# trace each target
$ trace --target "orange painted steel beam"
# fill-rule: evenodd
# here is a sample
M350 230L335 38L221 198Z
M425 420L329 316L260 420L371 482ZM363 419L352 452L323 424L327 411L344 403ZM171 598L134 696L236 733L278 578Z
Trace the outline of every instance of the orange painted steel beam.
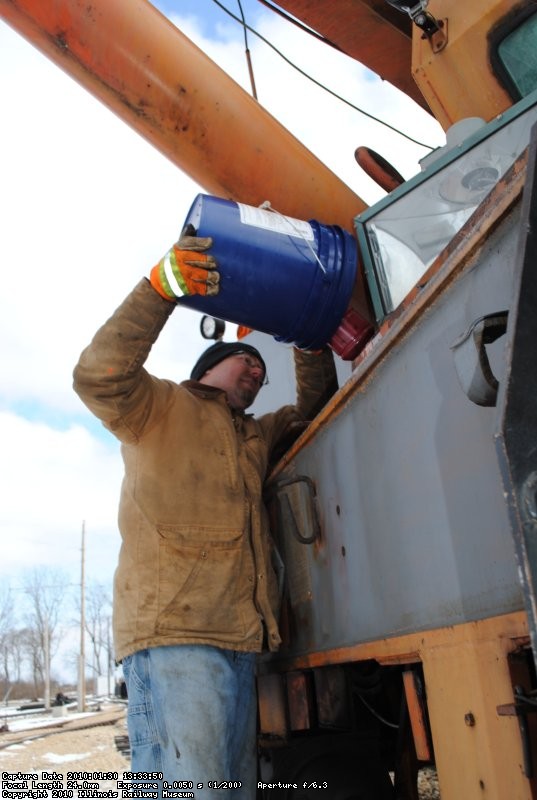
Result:
M139 133L209 193L255 206L267 200L281 213L303 219L316 219L326 224L338 224L352 233L354 216L367 206L359 197L182 33L147 0L0 0L0 17ZM351 303L362 317L371 320L364 277L359 271Z
M433 755L430 744L428 732L424 699L420 695L417 682L416 674L412 669L407 669L402 672L403 683L409 716L416 752L416 756L419 761L429 761L433 760Z
M339 224L352 232L354 216L367 206L364 202L222 70L146 0L0 0L0 17L93 94L210 193L256 206L267 199L280 212L304 219L315 218L327 224Z

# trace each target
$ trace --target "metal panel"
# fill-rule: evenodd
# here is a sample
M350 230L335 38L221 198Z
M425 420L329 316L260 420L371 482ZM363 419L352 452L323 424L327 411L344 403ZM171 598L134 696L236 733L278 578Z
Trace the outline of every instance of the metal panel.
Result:
M510 311L506 347L511 356L508 372L499 392L499 415L497 439L497 449L507 494L512 530L524 593L525 604L529 620L534 659L537 655L537 620L536 599L537 565L537 375L535 359L537 336L537 284L536 275L537 253L537 125L532 128L532 140L529 157L516 264L514 297L515 301Z
M259 729L261 734L269 734L283 738L287 735L288 725L286 714L285 692L284 679L278 675L266 675L258 677L257 681L259 720Z
M287 696L288 704L290 729L294 731L307 730L313 727L314 721L313 691L311 685L311 674L302 672L291 672L286 675Z
M522 601L502 484L494 449L495 409L474 405L463 392L457 377L450 346L476 318L510 306L520 209L516 206L491 230L485 244L478 242L463 268L435 294L431 286L431 301L412 324L398 326L404 331L344 397L337 409L286 461L285 475L308 475L315 483L321 516L322 540L305 547L312 595L291 612L292 641L283 646L282 656L326 650L411 632L459 624L521 609ZM492 345L491 362L500 383L505 372L504 338Z

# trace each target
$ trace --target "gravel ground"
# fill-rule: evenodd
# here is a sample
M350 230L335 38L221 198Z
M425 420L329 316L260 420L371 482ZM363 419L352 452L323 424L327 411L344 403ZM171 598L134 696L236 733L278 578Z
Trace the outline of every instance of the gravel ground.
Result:
M126 736L126 725L124 715L117 723L79 730L66 730L56 734L29 739L0 750L0 772L18 773L38 773L40 781L43 771L62 775L63 788L67 788L67 772L117 773L120 780L124 771L129 769L128 759L116 748L115 737ZM99 791L110 789L117 790L116 781L100 780ZM3 791L1 795L6 796L6 781L2 780ZM28 736L36 736L35 731L28 731ZM4 741L0 735L0 745Z
M127 734L125 714L114 724L102 725L81 730L66 730L51 736L44 735L34 739L28 739L0 750L0 773L35 772L41 780L43 771L60 774L63 778L64 789L68 772L104 773L117 773L120 780L124 771L129 769L129 761L127 756L119 751L115 740L124 740ZM419 772L418 787L420 800L441 800L436 774L433 769L424 769ZM99 791L117 790L116 780L99 780ZM2 797L6 796L5 787L7 782L3 781ZM0 733L0 748L6 739ZM35 731L29 731L28 736L36 736Z
M437 775L435 770L431 768L420 770L418 777L418 789L420 800L440 800L440 794Z

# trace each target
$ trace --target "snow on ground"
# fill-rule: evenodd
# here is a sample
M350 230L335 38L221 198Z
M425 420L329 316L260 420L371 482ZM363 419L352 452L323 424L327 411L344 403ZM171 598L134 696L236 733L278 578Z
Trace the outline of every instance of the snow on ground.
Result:
M13 733L24 731L34 731L45 727L49 728L51 725L61 727L69 722L94 716L96 712L80 712L80 713L68 711L67 716L61 717L52 717L48 711L38 716L30 717L26 715L11 715L5 718L3 713L0 713L0 717L8 726L9 731Z
M9 732L0 733L0 773L36 773L41 781L43 772L60 774L65 789L69 772L99 773L115 776L117 772L117 778L99 780L99 790L116 789L116 781L122 779L123 772L129 769L128 758L119 751L115 739L127 736L125 709L115 704L103 704L101 712L79 713L73 710L65 717L54 718L49 711L30 717L9 718L8 722ZM65 723L94 717L96 722L110 720L113 710L120 710L119 720L113 724L100 724L95 727L78 730L61 730ZM17 732L28 737L21 742ZM43 731L44 723L53 727ZM18 738L17 742L9 743L10 738ZM78 796L75 789L74 797Z

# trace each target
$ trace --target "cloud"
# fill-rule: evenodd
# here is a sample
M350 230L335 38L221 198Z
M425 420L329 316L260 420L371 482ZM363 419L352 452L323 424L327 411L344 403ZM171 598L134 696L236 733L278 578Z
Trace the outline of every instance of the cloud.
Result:
M131 287L175 240L198 186L49 61L2 24L0 31L1 66L9 73L3 101L11 122L2 129L0 212L5 225L1 249L3 268L3 295L0 319L0 346L4 375L0 397L3 408L27 401L72 415L81 410L71 390L71 370L82 348ZM369 203L383 193L360 172L353 155L357 145L374 143L383 155L399 154L395 166L408 175L416 171L419 149L339 103L291 69L262 42L250 35L250 44L261 103ZM410 101L351 59L324 46L274 15L262 14L253 20L265 37L296 59L301 66L357 103L396 122ZM158 372L171 369L181 378L203 346L198 333L198 316L181 310L165 330L148 364ZM172 16L177 25L245 87L249 86L240 28L223 16L218 28L224 41L207 40L193 16L185 20ZM416 107L404 119L407 127L416 116L415 128L431 125L426 114Z
M358 194L370 205L384 196L384 192L361 171L354 160L354 151L360 144L372 147L387 159L408 179L419 171L419 161L428 151L343 103L293 68L262 40L250 32L248 36L259 102ZM247 14L247 22L302 71L358 107L418 140L436 147L445 143L445 135L436 121L415 103L394 87L351 58L326 45L272 13ZM192 18L182 19L172 13L171 19L176 25L245 89L251 91L241 27L229 20L222 23L219 29L223 40L208 39L202 32L202 27Z
M0 22L0 69L2 74L4 122L0 132L0 195L2 287L0 298L0 354L3 372L0 393L0 433L2 441L0 532L4 545L0 572L15 581L29 565L62 565L77 581L82 519L86 522L87 579L111 580L119 545L116 518L122 468L118 443L92 418L71 390L72 370L81 351L98 327L176 238L198 187L158 152L4 24ZM407 177L418 171L418 157L426 152L339 103L285 65L267 46L250 34L250 46L260 102L369 203L383 195L354 162L354 149L361 144L373 146ZM417 106L352 60L323 46L273 15L261 12L250 15L248 21L305 69L355 103L433 144L441 144L441 130ZM178 308L164 330L147 363L150 371L180 380L188 376L191 365L207 344L199 337L199 314ZM191 14L187 19L173 15L174 22L249 91L249 83L241 29L221 15L210 29Z
M87 552L90 571L96 578L99 574L110 580L118 548L119 538L115 529L115 513L122 472L114 442L101 442L81 426L74 425L63 431L58 431L43 423L28 421L13 413L1 412L0 417L0 433L4 453L10 454L0 462L0 484L2 488L2 503L0 509L0 528L2 532L2 572L17 577L32 566L61 567L77 580L80 574L82 521L87 520L88 537Z

